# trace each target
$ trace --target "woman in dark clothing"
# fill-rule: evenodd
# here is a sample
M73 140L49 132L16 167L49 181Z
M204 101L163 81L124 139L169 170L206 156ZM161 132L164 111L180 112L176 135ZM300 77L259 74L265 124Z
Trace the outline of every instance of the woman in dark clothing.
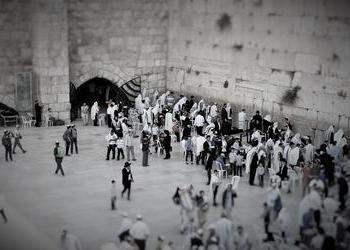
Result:
M36 121L35 125L36 127L40 127L41 126L42 118L42 106L38 100L35 100L35 117Z
M258 154L255 152L252 158L251 164L250 166L250 170L249 183L250 185L254 185L254 182L256 171L258 164Z
M165 150L166 154L164 159L170 159L171 144L171 140L170 133L168 130L164 130L165 135L164 139L163 146Z

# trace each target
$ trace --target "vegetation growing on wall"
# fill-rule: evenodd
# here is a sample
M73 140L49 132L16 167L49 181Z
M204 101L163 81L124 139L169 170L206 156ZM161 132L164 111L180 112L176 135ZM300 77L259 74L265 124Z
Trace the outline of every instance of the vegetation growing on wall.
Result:
M229 15L226 13L222 13L221 17L218 19L216 23L220 30L221 31L225 31L227 29L231 28L231 19L230 15Z
M298 93L301 88L300 86L296 86L292 88L285 91L284 95L282 97L282 103L290 104L294 104L298 98Z

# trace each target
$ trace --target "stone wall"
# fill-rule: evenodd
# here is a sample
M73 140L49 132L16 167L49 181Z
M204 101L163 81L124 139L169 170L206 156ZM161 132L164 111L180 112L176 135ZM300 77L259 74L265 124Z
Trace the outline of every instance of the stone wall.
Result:
M33 59L33 69L35 80L39 86L38 91L39 98L44 105L44 112L50 107L52 111L52 115L59 119L66 120L70 119L69 84L69 69L68 46L68 27L66 6L64 0L32 0L32 37Z
M91 0L68 0L69 40L70 80L78 87L82 83L96 76L105 78L119 85L131 79L136 75L141 75L143 87L164 89L166 77L167 35L168 14L166 0L103 0L99 1Z
M16 108L15 101L15 74L18 72L31 71L32 60L31 39L30 12L30 2L23 0L2 0L0 3L0 102L5 104L13 108Z
M330 123L345 128L349 134L350 98L350 2L342 0L221 0L214 1L202 0L174 0L169 2L170 17L169 22L169 35L167 75L167 88L175 91L191 93L219 100L232 102L237 110L244 106L250 113L258 109L271 114L277 119L284 115L290 116L304 133L312 134L311 127L325 129ZM287 105L282 99L285 91L296 86L301 86L295 104ZM229 83L225 89L223 84L226 79Z

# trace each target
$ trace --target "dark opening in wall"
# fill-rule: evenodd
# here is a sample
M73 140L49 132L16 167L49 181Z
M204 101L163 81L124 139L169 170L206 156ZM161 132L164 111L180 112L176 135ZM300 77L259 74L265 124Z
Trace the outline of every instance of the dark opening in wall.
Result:
M228 13L223 13L219 19L218 19L216 23L220 30L220 31L224 31L225 30L231 28L231 19L230 15L226 14Z

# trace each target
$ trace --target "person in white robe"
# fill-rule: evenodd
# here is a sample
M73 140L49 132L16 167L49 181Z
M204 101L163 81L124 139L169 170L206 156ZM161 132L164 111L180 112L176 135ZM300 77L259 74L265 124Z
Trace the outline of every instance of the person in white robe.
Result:
M201 99L198 104L198 109L197 107L198 111L204 111L206 108L205 103L203 99Z
M162 94L160 98L160 104L161 106L165 106L166 102L165 104L166 100L166 98L170 93L170 91L166 91L168 92Z
M173 118L172 112L171 114L168 110L165 116L165 122L164 129L169 131L169 132L173 131L173 121L172 116Z
M158 90L156 90L153 92L152 99L152 106L156 106L155 105L159 97L159 93Z
M233 231L233 225L231 221L227 217L225 213L226 212L222 212L221 217L214 225L216 234L219 238L219 243L220 249L225 250L230 250L234 249L233 246L234 242Z
M198 134L195 139L195 149L196 163L199 164L199 161L201 157L205 157L201 154L204 154L204 150L203 146L206 140L204 136Z
M247 124L248 118L246 112L245 114L245 109L241 109L243 110L240 113L239 111L238 118L238 128L244 130L244 131L247 130Z
M250 168L254 154L257 153L258 153L258 147L256 146L254 147L252 147L248 152L246 156L246 160L245 167L246 165L245 172L247 174L251 173L250 172Z
M141 110L142 97L140 93L135 99L135 108L140 114Z
M325 132L325 139L324 137L325 141L327 141L329 144L334 138L334 134L335 130L334 129L334 125L331 125Z
M294 145L290 150L288 154L288 160L287 162L289 166L295 166L299 163L298 162L300 155L300 149L298 145Z
M304 162L308 164L312 163L314 159L314 146L312 144L310 139L308 137L307 142L306 146L305 144L303 156L304 158Z
M225 110L226 110L228 119L231 118L232 118L232 111L231 104L230 103L226 103Z
M212 118L216 118L218 114L218 112L217 103L215 103L210 107L210 111L209 114Z
M273 148L273 162L272 167L276 175L280 171L281 165L281 158L283 154L283 150L281 146L282 143L278 140L277 140Z
M91 119L93 120L94 126L97 126L97 124L99 109L98 103L96 100L91 108Z

